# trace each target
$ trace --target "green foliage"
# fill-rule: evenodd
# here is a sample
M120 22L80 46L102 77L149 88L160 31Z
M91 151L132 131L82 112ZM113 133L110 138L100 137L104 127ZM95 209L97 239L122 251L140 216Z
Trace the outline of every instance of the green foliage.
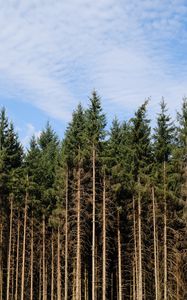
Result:
M143 105L139 107L139 108L135 114L134 119L133 117L130 121L131 128L130 129L130 146L132 153L133 160L132 163L132 173L135 180L136 182L138 177L142 177L141 178L145 177L145 175L150 173L150 171L152 164L152 150L150 138L151 129L149 123L150 125L150 121L151 120L147 119L146 113L148 101L145 101Z
M154 155L158 163L168 162L170 158L172 150L172 147L174 139L174 135L175 127L173 126L173 122L171 122L171 117L165 113L167 113L167 108L164 99L162 99L162 101L160 105L161 107L161 111L157 119L157 127L155 128L154 141Z
M90 103L89 107L86 111L86 139L89 146L93 147L93 145L97 148L101 145L100 142L104 140L106 133L104 129L105 129L106 123L106 118L104 114L102 112L101 102L100 98L97 94L96 91L94 91L91 98L90 99Z
M0 193L4 199L7 199L10 193L15 193L19 194L19 190L21 187L19 183L22 177L22 170L21 170L23 158L23 149L18 139L18 135L15 133L13 124L9 123L4 107L0 112L0 183Z
M63 144L64 154L66 158L68 166L69 164L70 166L73 162L75 163L80 160L84 156L85 140L85 116L84 111L81 105L82 104L79 104L76 110L73 112L71 124L70 122L66 131L64 142Z

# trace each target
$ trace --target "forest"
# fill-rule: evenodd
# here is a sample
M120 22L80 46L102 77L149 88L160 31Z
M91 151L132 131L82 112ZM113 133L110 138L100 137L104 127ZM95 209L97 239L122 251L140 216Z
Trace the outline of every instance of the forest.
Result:
M187 300L187 99L181 100L181 108L173 122L168 110L167 103L162 99L159 112L155 112L155 122L153 127L147 112L149 101L143 103L129 120L119 121L116 116L108 130L106 116L102 108L101 99L96 91L92 91L87 109L79 104L74 112L61 141L48 122L38 138L32 137L27 150L22 146L13 124L7 116L5 108L1 108L0 115L0 300L136 300Z

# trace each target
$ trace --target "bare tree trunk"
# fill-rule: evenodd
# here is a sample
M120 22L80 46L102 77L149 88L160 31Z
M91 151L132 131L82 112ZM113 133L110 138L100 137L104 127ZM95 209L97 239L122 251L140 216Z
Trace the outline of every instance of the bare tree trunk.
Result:
M119 298L117 299L122 300L122 277L121 272L122 274L121 263L121 240L120 223L120 219L119 210L118 208L117 215L117 225L118 229L117 227L118 233L118 290Z
M60 229L58 225L58 234L57 232L58 237L57 240L58 238L57 245L57 300L61 300L61 266L60 251Z
M155 280L155 300L158 300L159 295L158 278L158 273L159 267L157 263L157 250L158 252L157 245L156 228L156 214L155 209L156 211L155 199L154 188L152 188L152 199L153 215L153 221L154 237L154 264Z
M42 222L42 226L43 230L42 228L43 245L42 261L43 273L43 300L47 300L47 294L46 279L46 264L45 266L46 260L46 255L45 251L46 253L45 244L45 216L43 213Z
M3 256L2 258L3 253L2 249L3 241L3 220L2 203L2 199L0 194L0 300L3 300Z
M30 266L30 281L31 279L30 286L30 300L33 300L33 267L34 251L34 239L33 224L33 214L32 212L31 221L31 251Z
M21 300L24 300L24 291L25 275L25 256L26 240L26 235L27 219L27 205L28 197L28 193L26 192L25 204L24 215L24 224L23 241L22 258L22 268L21 285Z
M103 186L103 275L102 273L103 277L102 283L103 281L102 290L102 299L105 300L106 298L106 188L105 175L104 173Z
M141 224L141 198L140 191L138 193L138 247L139 269L139 279L138 288L139 286L138 300L142 300L143 298L143 294L142 277L142 245ZM139 190L140 188L140 179L138 179L139 186Z
M9 245L8 256L7 273L7 300L9 300L10 292L10 280L11 264L11 258L12 242L12 228L13 212L13 199L11 195L10 198L10 220L9 237Z
M42 254L40 250L39 268L39 300L43 299L42 298L42 256L41 258Z
M81 208L80 199L80 175L81 177L80 170L80 166L79 164L78 171L78 178L77 195L77 250L76 273L76 300L81 300L81 252L80 235L80 212Z
M13 300L14 300L14 290L15 284L14 286L15 281L14 283L15 269L15 254L16 242L15 238L16 238L15 234L12 234L12 253L11 258L12 262L11 271L11 295L10 299Z
M158 285L158 299L161 300L161 295L160 280L160 270L159 255L159 246L158 235L158 231L156 235L156 240L157 254L157 264L158 268L157 272L158 280L157 279Z
M176 292L177 298L175 299L180 300L180 269L179 264L180 266L179 259L179 254L176 250Z
M15 288L15 300L19 299L18 298L18 289L19 273L19 256L20 240L20 212L18 212L18 216L17 231L17 248L16 253L17 251L16 256L16 273Z
M66 201L65 218L65 296L64 300L68 300L68 170L67 168L66 175Z
M95 166L96 156L95 145L93 145L92 162L92 167L93 175L92 182L93 186L92 187L93 191L92 200L93 207L92 218L92 300L94 300L96 299L95 292L95 204L96 206L95 199L96 194L95 187Z
M166 194L166 163L164 160L164 300L167 300L167 211Z
M135 299L138 300L139 298L139 289L138 272L138 265L137 248L137 239L136 235L137 237L136 230L136 218L135 203L135 199L133 196L133 226L134 242L134 252L135 268Z
M72 283L73 291L73 298L71 299L75 300L76 296L76 261L74 258L73 263L73 285Z
M135 264L135 260L133 260L133 295L132 299L135 300L137 300L136 295L136 275Z
M51 300L54 300L54 233L52 229L52 234L51 249Z

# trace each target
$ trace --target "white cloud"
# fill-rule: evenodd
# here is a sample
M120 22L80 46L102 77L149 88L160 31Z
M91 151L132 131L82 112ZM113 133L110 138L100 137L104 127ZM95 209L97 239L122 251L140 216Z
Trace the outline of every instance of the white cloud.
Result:
M26 131L24 136L21 141L23 146L26 147L28 147L30 140L32 136L35 136L35 138L39 138L41 133L41 131L37 131L34 126L33 124L29 123L27 124L26 125Z
M95 2L87 0L75 0L63 1L57 0L35 1L12 0L6 1L0 0L0 80L1 94L7 94L14 98L29 102L53 117L64 120L69 119L71 110L81 100L94 88L98 89L100 94L108 101L109 111L113 103L117 104L116 109L123 105L124 108L131 109L141 103L145 97L152 96L154 104L160 101L162 94L166 98L173 110L179 105L180 100L185 93L187 80L185 46L187 42L187 33L185 29L185 19L187 8L184 0L144 0L140 1L134 0L102 0ZM178 52L181 51L181 58Z

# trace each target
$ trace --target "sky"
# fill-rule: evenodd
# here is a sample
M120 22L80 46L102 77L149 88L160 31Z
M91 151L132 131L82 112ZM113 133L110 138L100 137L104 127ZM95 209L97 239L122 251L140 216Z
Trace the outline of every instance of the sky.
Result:
M87 108L91 92L96 89L101 98L104 110L110 123L116 115L121 120L129 119L146 98L151 97L148 109L150 119L154 119L159 111L159 103L164 96L169 108L169 112L174 118L176 110L180 110L182 100L187 94L187 0L101 0L97 1L81 0L0 0L0 107L5 106L9 118L13 121L24 146L28 145L30 137L34 134L38 136L48 120L57 133L62 137L67 124L71 119L72 112L80 101Z

